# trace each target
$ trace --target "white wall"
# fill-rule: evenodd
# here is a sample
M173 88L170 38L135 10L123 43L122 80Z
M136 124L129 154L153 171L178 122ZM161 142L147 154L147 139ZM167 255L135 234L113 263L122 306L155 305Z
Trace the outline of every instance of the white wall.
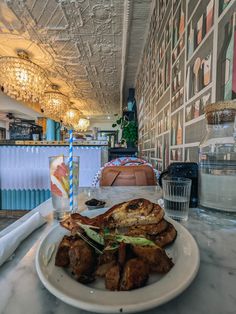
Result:
M9 139L9 121L10 121L6 116L7 113L11 113L16 117L22 118L25 119L35 120L38 116L42 116L41 114L34 110L28 107L24 104L8 96L2 92L0 90L0 127L2 127L6 129L6 139Z
M8 113L10 112L14 114L15 116L27 119L35 119L39 116L43 116L40 113L28 107L24 104L8 96L2 92L0 90L0 112Z
M114 130L117 128L112 128L112 124L115 122L112 120L103 121L105 120L97 121L99 120L92 120L91 118L90 122L90 126L89 129L92 129L93 127L97 127L102 130Z

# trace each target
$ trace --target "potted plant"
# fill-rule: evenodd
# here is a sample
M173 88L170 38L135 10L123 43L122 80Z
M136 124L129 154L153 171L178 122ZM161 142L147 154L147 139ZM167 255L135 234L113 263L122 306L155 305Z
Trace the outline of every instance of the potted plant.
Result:
M121 117L116 120L116 123L112 124L112 127L116 128L114 127L120 126L120 127L122 131L122 138L121 140L126 142L127 147L134 147L137 145L138 135L138 126L136 121L134 120L130 121L126 118L125 117Z

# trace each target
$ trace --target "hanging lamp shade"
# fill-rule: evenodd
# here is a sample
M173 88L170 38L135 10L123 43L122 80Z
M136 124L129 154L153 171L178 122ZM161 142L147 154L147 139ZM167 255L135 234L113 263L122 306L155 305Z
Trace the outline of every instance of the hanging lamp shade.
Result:
M81 113L80 111L76 109L70 108L69 111L68 109L62 119L62 123L68 128L73 128L73 130L78 123L81 115Z
M42 103L41 107L45 116L52 119L56 121L61 121L63 118L64 113L68 111L69 107L69 99L66 95L62 94L59 90L59 87L56 85L52 85L52 91L49 91L45 92L42 101Z
M17 57L0 57L0 84L3 88L5 93L11 97L18 100L35 102L39 102L39 101L43 95L48 83L47 77L45 71L41 67L30 61L28 54L22 50L17 51Z
M90 121L89 120L84 118L80 118L78 123L75 127L75 130L78 131L83 131L83 132L87 130L90 124Z

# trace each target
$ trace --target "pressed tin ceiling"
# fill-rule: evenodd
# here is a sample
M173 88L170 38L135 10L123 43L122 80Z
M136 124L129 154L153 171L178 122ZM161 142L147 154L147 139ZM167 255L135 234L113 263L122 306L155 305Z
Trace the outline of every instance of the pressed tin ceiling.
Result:
M46 69L50 82L60 85L60 91L68 95L75 106L82 111L84 115L108 115L119 112L122 99L123 91L133 86L136 72L144 41L145 29L148 24L148 19L152 0L123 0L10 0L0 0L0 56L16 56L17 49L23 49L27 51L32 61ZM132 38L132 34L137 36L137 41Z

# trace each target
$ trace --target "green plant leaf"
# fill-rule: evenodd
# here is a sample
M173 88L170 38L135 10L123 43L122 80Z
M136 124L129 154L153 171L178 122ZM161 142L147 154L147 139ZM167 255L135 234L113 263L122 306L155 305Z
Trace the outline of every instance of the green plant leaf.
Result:
M122 120L122 118L118 119L116 122L119 126L121 124Z
M114 123L115 124L112 124L113 129L114 128L118 125Z

